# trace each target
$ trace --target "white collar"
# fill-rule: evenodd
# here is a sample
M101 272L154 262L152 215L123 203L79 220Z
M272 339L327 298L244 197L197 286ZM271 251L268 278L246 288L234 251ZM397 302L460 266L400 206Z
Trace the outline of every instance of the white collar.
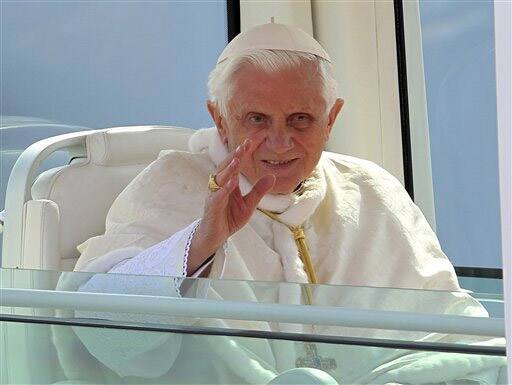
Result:
M324 197L326 192L326 185L325 176L319 164L315 169L310 177L305 181L300 195L293 193L285 195L281 194L266 194L260 202L258 208L280 213L280 219L289 224L295 226L301 224L313 214L317 207ZM193 152L207 152L215 165L220 164L228 155L228 150L226 146L222 141L216 127L197 130L189 140L189 149ZM252 185L241 173L239 183L242 194L246 194L252 189Z

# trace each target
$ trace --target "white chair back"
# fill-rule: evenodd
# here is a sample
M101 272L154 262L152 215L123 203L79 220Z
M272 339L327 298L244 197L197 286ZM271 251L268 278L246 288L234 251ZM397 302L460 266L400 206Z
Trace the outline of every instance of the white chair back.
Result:
M46 139L31 146L21 155L10 176L6 197L2 266L36 269L72 270L78 256L76 246L89 238L103 233L106 215L115 198L137 174L158 157L159 152L167 149L188 150L188 139L194 131L186 128L157 126L139 126L135 127L122 127L68 134ZM51 169L36 177L37 166L52 153L67 147L74 158L68 165Z

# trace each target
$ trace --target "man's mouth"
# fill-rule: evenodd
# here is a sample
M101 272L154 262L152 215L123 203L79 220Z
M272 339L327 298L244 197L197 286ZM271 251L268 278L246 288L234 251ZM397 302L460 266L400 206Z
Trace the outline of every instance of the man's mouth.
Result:
M290 159L292 160L284 160L280 161L276 160L264 160L264 162L269 164L272 165L282 165L290 163L295 159Z
M270 160L272 159L262 160L262 161L266 168L274 172L287 170L292 167L292 165L299 159L297 158L293 158L295 159L281 160Z

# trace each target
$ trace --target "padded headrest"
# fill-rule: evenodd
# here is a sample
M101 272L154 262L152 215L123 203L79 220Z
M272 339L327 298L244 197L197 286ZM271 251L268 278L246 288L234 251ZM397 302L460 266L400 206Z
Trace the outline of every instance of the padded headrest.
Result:
M31 190L33 199L49 200L57 204L60 217L58 227L60 256L46 256L60 259L54 265L63 260L79 257L76 246L89 238L103 233L106 215L113 201L132 179L150 163L156 159L162 150L174 149L179 150L188 150L188 138L196 131L185 128L154 126L145 126L143 127L125 127L102 130L88 135L86 139L88 158L76 158L68 165L49 170L41 174L34 183Z
M165 126L132 126L130 127L117 127L98 132L87 136L87 145L90 161L96 165L111 166L116 166L148 163L156 159L163 148L170 148L178 150L188 151L188 141L194 130L187 128Z

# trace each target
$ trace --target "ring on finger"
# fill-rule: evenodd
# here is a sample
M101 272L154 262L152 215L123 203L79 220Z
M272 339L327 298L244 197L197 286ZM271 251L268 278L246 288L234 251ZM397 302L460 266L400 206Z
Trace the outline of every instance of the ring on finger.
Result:
M216 175L214 174L210 174L209 177L208 184L208 188L211 192L215 192L221 189L221 186L218 185L215 179Z

